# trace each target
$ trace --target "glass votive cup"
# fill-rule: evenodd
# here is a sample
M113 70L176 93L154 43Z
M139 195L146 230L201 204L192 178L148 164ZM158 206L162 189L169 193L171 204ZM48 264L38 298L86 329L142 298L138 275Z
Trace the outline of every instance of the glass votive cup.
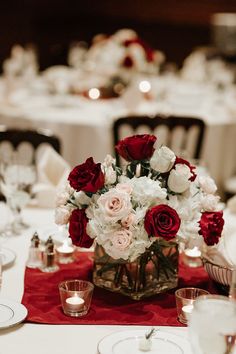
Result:
M59 284L59 290L62 308L64 313L69 316L75 317L79 317L83 316L87 314L89 310L93 292L94 288L93 284L87 281L81 280L70 280L64 281Z
M209 294L209 292L203 289L191 287L187 288L182 288L175 291L176 306L177 310L178 319L181 323L186 324L187 324L190 318L193 307L194 301L200 296Z
M200 249L196 246L192 247L194 248L188 248L184 249L183 254L183 262L190 267L198 267L202 266L201 253Z

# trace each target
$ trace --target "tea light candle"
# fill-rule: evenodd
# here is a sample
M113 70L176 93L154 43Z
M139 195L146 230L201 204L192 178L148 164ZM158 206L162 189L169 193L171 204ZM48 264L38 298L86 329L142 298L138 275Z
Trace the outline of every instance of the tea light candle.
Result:
M65 241L62 245L57 248L57 252L68 255L69 254L73 253L74 249L73 247L68 245L67 241Z
M68 311L75 311L73 312L79 311L83 308L84 304L84 299L83 299L77 295L73 295L75 296L70 297L65 300Z
M151 89L151 85L149 81L145 80L141 81L140 80L139 86L139 90L143 93L148 93Z
M88 94L89 98L93 100L97 100L100 96L100 90L97 88L91 88L90 90L89 88Z
M191 314L193 309L193 305L191 303L190 305L186 305L182 307L182 309L183 317L187 319L185 320L189 320Z

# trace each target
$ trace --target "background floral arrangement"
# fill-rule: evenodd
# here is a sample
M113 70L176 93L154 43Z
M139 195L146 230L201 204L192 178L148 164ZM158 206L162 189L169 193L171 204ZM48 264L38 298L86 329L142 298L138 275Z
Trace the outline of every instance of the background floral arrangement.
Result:
M88 158L85 163L77 166L70 172L68 179L69 183L58 193L55 220L57 224L69 224L69 234L74 244L81 247L90 247L95 239L97 243L103 247L107 254L115 259L121 259L132 261L141 255L158 240L169 241L176 238L188 239L192 237L201 237L209 247L217 244L221 236L224 224L223 215L219 205L219 197L215 195L216 185L210 177L197 176L195 167L185 160L176 156L172 150L165 146L154 148L157 138L153 135L144 134L131 136L120 141L116 147L118 153L128 162L124 170L116 166L115 160L108 154L103 163L95 163L92 157Z
M87 69L92 70L96 68L96 71L115 75L119 74L121 68L138 72L153 73L157 73L161 64L164 62L164 55L162 52L155 50L150 47L140 38L136 32L130 29L122 29L110 36L102 35L98 35L94 37L92 45L85 54L85 60L84 64Z

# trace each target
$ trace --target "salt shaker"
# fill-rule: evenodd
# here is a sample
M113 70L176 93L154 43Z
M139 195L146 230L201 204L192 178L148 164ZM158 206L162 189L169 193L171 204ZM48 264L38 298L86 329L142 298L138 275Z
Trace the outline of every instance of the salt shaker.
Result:
M40 246L40 240L37 232L36 231L33 235L33 236L31 239L31 244L29 250L29 254L28 259L26 265L29 268L40 268L42 265L42 254Z
M53 240L51 236L49 236L49 237L45 244L45 249L43 253L43 264L41 268L42 271L45 272L54 272L58 270L59 268L59 267L56 263L56 255L55 248Z

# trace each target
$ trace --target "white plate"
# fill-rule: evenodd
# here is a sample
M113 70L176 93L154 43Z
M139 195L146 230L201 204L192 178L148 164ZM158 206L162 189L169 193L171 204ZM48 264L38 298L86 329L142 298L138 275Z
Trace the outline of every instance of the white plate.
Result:
M98 347L98 353L101 354L142 354L145 352L140 350L139 349L139 341L144 337L148 330L130 330L128 331L123 331L114 333L105 337L99 342ZM190 354L191 352L190 344L187 339L177 335L173 334L157 329L156 333L152 337L152 345L151 349L146 353L151 354Z
M19 303L4 299L0 299L0 329L2 329L10 327L20 323L21 322L27 317L28 312L25 306Z
M16 257L15 253L11 250L7 248L1 248L0 253L2 257L2 266L5 267L11 265L14 261Z

